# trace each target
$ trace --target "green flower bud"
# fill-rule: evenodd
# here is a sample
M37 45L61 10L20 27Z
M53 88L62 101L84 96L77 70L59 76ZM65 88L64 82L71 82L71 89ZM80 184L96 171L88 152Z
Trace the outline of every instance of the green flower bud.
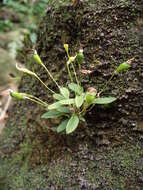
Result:
M116 71L117 73L128 70L131 66L131 65L126 62L125 62L121 64L117 67Z
M43 63L41 59L37 53L36 49L34 52L33 59L35 62L41 65L43 65Z
M82 63L84 58L83 49L80 49L79 52L76 57L78 64L81 64Z
M23 94L25 93L21 93L15 92L11 90L10 92L10 96L19 100L23 100L27 97Z
M89 105L90 105L94 102L95 96L87 92L85 98L86 103Z
M68 54L69 46L68 44L64 44L64 47L67 54Z

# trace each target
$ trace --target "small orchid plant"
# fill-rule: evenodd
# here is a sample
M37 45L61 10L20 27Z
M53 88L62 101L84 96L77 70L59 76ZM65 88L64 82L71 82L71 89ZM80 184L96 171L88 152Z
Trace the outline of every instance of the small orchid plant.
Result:
M40 118L47 119L58 119L59 123L56 128L57 133L66 132L66 134L69 134L76 130L81 122L86 122L84 117L87 112L91 109L97 104L108 104L114 102L116 99L116 97L100 97L101 93L105 90L115 74L119 73L122 71L129 70L132 59L119 65L113 73L110 79L106 83L101 91L97 92L95 88L90 86L86 91L82 85L81 77L79 73L83 70L81 69L84 58L83 49L80 49L78 53L74 56L69 56L69 45L64 43L64 47L67 55L67 59L66 66L68 74L70 81L64 86L60 86L40 58L36 51L34 51L33 58L36 63L40 65L44 68L51 79L54 82L58 89L58 92L55 92L44 83L37 74L25 68L22 68L17 65L16 64L16 68L20 71L32 76L36 77L45 87L52 95L53 99L53 103L49 105L48 102L45 102L38 98L32 95L11 91L10 95L15 98L21 100L27 99L40 105L43 106L46 111ZM78 73L75 68L76 63L78 65Z

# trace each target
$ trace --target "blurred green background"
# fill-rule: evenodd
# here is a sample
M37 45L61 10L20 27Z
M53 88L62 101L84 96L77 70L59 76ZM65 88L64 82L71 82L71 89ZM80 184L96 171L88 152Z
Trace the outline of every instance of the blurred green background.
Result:
M27 32L30 32L32 42L35 43L36 38L36 34L35 32L37 28L38 23L40 19L45 13L46 7L48 7L51 2L53 1L45 0L3 0L1 4L0 17L0 31L1 33L6 32L18 30L21 28L27 29Z

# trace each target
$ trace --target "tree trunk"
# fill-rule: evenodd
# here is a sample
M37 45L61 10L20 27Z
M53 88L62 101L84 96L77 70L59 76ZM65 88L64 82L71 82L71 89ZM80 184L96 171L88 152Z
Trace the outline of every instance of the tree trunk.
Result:
M66 55L63 47L63 43L68 43L70 47L70 54L75 54L81 45L83 47L85 59L81 69L93 71L90 74L82 75L82 83L84 88L93 87L99 91L110 77L115 68L121 63L133 58L131 65L131 69L127 72L115 76L106 90L102 95L115 96L119 99L110 106L95 106L86 116L87 126L79 128L71 135L61 135L53 132L49 129L54 126L53 122L40 119L41 114L45 111L40 107L26 101L22 102L15 102L9 114L9 120L3 134L1 140L0 153L1 157L0 161L1 189L6 189L21 190L47 190L52 189L63 190L87 189L91 190L132 189L142 189L143 185L143 162L142 158L143 154L142 148L143 116L143 60L142 51L143 49L141 37L143 33L142 26L138 26L138 18L143 19L142 10L142 1L116 1L112 2L101 0L100 2L88 1L88 3L81 3L76 6L62 6L57 9L52 8L48 10L40 25L38 35L38 40L36 48L41 58L60 85L65 85L68 79L65 63L66 63ZM51 102L51 94L44 89L36 79L32 79L28 76L23 76L19 89L19 91L29 93L48 101ZM38 73L42 80L55 91L59 91L48 77L42 68L29 60L28 55L26 61L28 60L26 66Z

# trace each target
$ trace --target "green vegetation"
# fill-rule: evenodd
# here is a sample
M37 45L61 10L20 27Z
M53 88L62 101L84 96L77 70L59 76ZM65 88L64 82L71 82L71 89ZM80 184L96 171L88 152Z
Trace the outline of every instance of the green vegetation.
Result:
M4 15L8 15L2 20L0 20L0 32L6 32L10 31L14 29L15 30L19 28L24 28L28 30L30 34L30 38L33 43L37 42L36 41L36 33L37 25L39 21L39 17L40 18L45 15L45 10L49 3L49 0L34 1L24 0L26 1L10 0L4 0L3 3L1 10ZM14 9L14 13L13 11Z
M48 111L42 115L42 118L47 119L59 118L59 124L56 130L59 133L64 131L68 134L72 133L81 123L86 122L84 117L87 112L92 109L94 105L98 104L100 105L104 104L108 104L113 102L117 99L114 97L100 97L100 94L105 91L106 88L112 79L114 75L121 72L129 69L131 60L121 64L117 67L108 81L104 85L102 90L98 93L94 87L91 87L86 90L85 91L81 83L81 79L80 74L82 70L81 66L84 59L83 51L81 48L75 56L69 56L69 48L68 44L64 44L64 47L67 54L67 61L66 65L69 78L71 82L67 82L65 87L60 87L50 72L46 67L35 50L33 57L35 62L43 67L46 71L59 90L59 93L56 93L43 82L37 74L25 68L17 67L18 70L35 77L51 92L55 103L48 105L48 103L44 102L40 99L34 96L24 93L20 93L11 91L11 96L20 100L27 99L36 103L44 107ZM78 64L78 70L76 68Z

